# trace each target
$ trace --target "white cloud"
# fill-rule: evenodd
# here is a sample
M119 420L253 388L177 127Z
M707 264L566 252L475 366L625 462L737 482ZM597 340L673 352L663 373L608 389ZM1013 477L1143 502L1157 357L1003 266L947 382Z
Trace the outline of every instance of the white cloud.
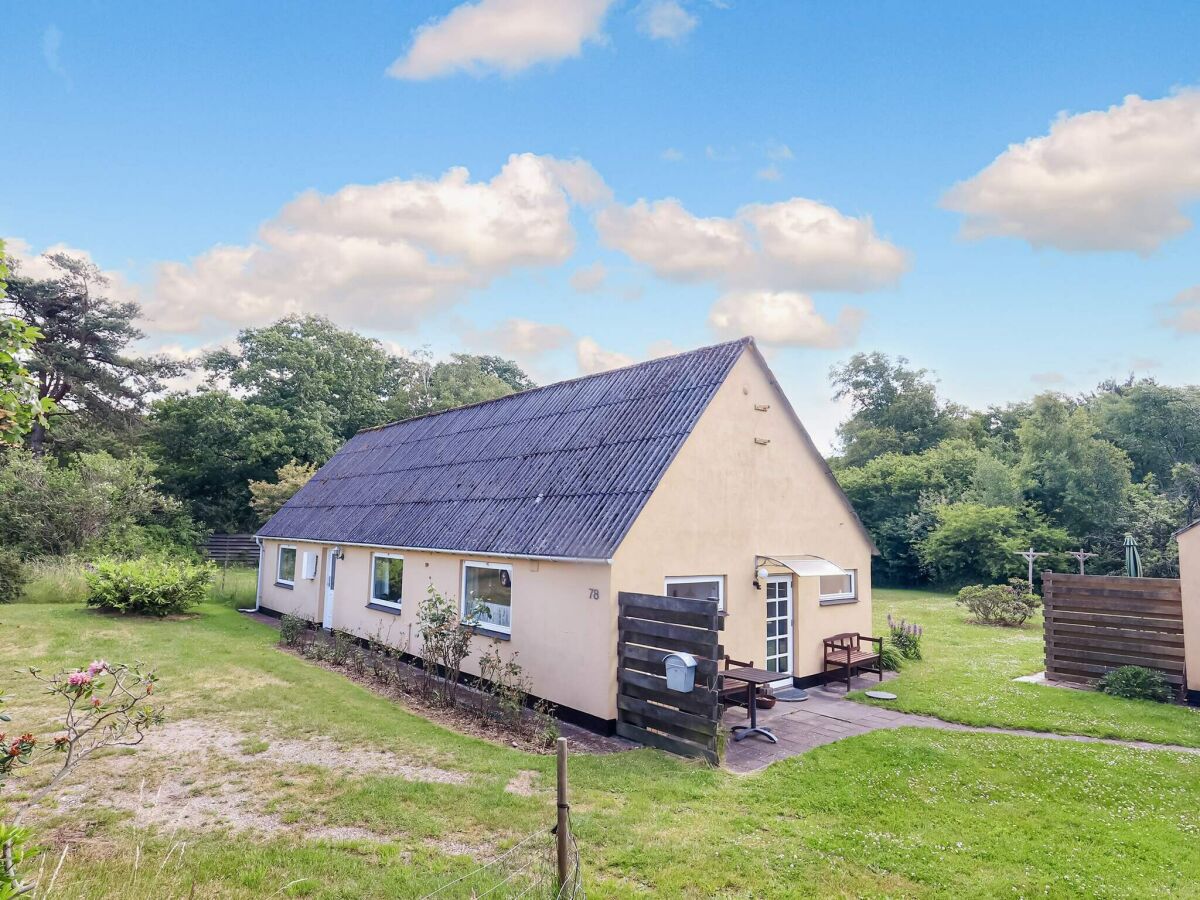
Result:
M1163 321L1167 326L1181 333L1200 334L1200 284L1181 292L1168 304L1168 314Z
M570 283L573 289L581 293L590 293L599 290L604 284L607 277L607 270L602 262L598 261L590 265L580 268L573 273L570 279Z
M876 234L870 217L850 217L827 205L799 197L773 204L753 204L741 208L732 218L693 216L678 200L669 199L648 203L643 199L628 207L612 206L599 212L596 221L601 240L651 268L659 276L682 281L716 281L727 286L783 290L837 290L864 291L895 283L909 266L906 253Z
M698 24L698 19L686 10L678 0L644 0L638 8L638 28L641 33L653 39L677 41L689 34Z
M847 346L855 341L865 316L861 310L847 307L842 309L836 322L831 322L820 314L809 296L798 292L741 291L724 294L710 310L709 321L715 333L727 338L751 335L762 343L770 345L833 348Z
M660 155L662 160L669 162L676 162L684 160L684 154L678 149L669 147L669 148L664 149Z
M389 67L388 74L396 78L422 80L464 71L479 75L491 71L512 74L544 61L554 61L581 55L583 42L600 40L603 20L614 0L480 0L475 3L462 3L451 10L446 16L417 28L409 51Z
M782 179L782 173L777 165L772 164L761 169L756 173L756 177L761 180L770 181L778 181Z
M42 33L42 52L43 58L49 70L61 79L70 89L71 85L71 79L61 60L61 51L63 35L60 29L55 24L51 24Z
M59 278L62 272L53 266L48 257L61 254L96 265L95 261L87 250L76 248L60 242L36 251L28 241L18 237L3 237L5 255L17 263L15 274L34 280L47 280ZM103 294L113 301L122 302L137 299L137 291L119 271L101 269L100 274L109 282L103 289Z
M576 359L581 375L593 374L629 365L635 362L634 358L628 355L614 351L603 349L592 337L581 337L576 344Z
M1035 383L1041 385L1058 385L1066 383L1067 379L1063 373L1056 371L1047 371L1030 374L1031 380Z
M966 215L962 234L971 239L999 236L1020 238L1035 246L1050 246L1069 251L1102 251L1125 250L1146 254L1192 226L1183 209L1200 196L1200 89L1187 89L1160 100L1145 100L1133 94L1106 110L1059 116L1047 134L1011 146L978 175L956 185L942 198L943 206Z
M466 168L449 169L439 180L391 180L371 185L348 185L330 196L307 191L260 228L257 242L244 246L217 245L189 263L162 263L146 313L163 330L196 330L208 319L235 326L260 323L290 313L322 313L345 325L379 329L412 327L421 316L453 304L469 288L486 286L492 279L522 266L546 266L564 263L573 251L575 234L570 222L571 201L589 203L608 194L602 180L586 163L525 154L512 156L491 181L472 181Z
M526 359L539 357L565 346L572 340L573 335L570 329L564 326L539 322L518 318L510 318L490 328L478 329L464 325L468 343L484 352Z
M764 154L770 160L778 162L783 161L789 161L795 158L788 144L772 140L767 142L764 148Z

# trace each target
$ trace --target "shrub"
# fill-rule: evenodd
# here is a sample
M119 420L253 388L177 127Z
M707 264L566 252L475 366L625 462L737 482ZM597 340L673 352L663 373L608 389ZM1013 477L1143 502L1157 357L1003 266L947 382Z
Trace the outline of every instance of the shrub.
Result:
M308 630L308 622L303 618L289 614L284 614L280 620L279 642L287 647L296 646L300 641L302 637Z
M470 651L470 639L483 607L478 605L465 620L460 618L456 603L442 595L431 583L427 590L427 597L420 602L417 615L424 675L423 686L427 696L433 694L445 705L453 707L457 700L457 685L462 663Z
M338 666L345 666L356 646L356 638L348 633L339 631L334 633L329 659L332 664Z
M1041 606L1041 600L1032 590L1029 582L1022 579L1010 579L1008 584L974 585L962 588L959 592L955 602L969 610L975 623L1015 627L1023 625Z
M101 560L87 576L89 592L86 605L118 613L163 616L185 612L203 600L213 579L213 568L207 564L199 565L172 561L164 558L145 557L126 561L109 559Z
M922 659L921 642L923 634L923 629L921 625L907 623L904 619L896 620L888 613L889 639L891 643L905 659L918 660Z
M1168 702L1172 699L1172 690L1161 673L1144 667L1129 665L1120 667L1104 675L1098 682L1099 690L1107 694L1128 699Z
M881 663L883 668L888 671L898 671L902 668L904 657L899 648L894 644L889 641L884 642L881 655Z
M28 574L26 568L18 554L10 550L0 550L0 603L10 603L19 599L28 580Z
M500 655L498 645L493 641L493 646L482 653L479 658L481 684L480 697L480 712L483 719L493 718L509 725L519 725L531 684L517 660L518 653L514 652L506 662Z

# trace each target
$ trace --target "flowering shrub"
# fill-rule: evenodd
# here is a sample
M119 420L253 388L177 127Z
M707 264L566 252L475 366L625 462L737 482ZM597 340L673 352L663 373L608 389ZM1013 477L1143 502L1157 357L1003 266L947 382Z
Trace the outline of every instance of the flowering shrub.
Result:
M957 595L956 604L963 605L971 614L975 623L1017 627L1022 625L1041 607L1041 600L1034 594L1028 581L1014 578L1005 585L975 585L962 588Z
M907 623L905 619L895 620L889 612L888 617L889 639L903 657L907 659L918 660L922 659L921 640L923 633L922 626L912 623Z
M118 613L163 616L185 612L203 600L213 579L214 569L211 564L195 564L154 557L144 557L130 560L101 559L87 576L89 593L87 605Z
M280 643L286 646L295 646L301 642L302 637L309 629L309 624L304 618L285 613L280 620Z
M103 660L95 660L86 667L45 676L34 667L29 669L30 675L45 686L48 692L64 701L63 731L42 747L44 751L61 754L62 763L48 782L32 792L17 806L11 823L0 825L0 900L32 891L34 885L21 882L17 869L22 860L34 854L24 848L29 833L19 825L25 814L34 808L87 759L98 750L114 746L133 746L141 743L147 729L164 721L162 710L149 702L157 680L155 674L139 665L111 664ZM0 733L0 788L13 771L32 762L41 742L34 734L26 732L12 739ZM0 722L11 721L11 717L0 711Z

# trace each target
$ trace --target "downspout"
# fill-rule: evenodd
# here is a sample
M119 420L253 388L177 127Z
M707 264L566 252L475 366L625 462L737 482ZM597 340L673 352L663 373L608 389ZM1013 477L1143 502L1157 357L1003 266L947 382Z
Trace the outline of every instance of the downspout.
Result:
M258 535L255 535L255 541L258 546L258 563L256 577L256 592L255 605L252 611L258 613L260 607L261 599L262 579L264 555L262 540ZM243 611L250 611L252 610L240 610Z

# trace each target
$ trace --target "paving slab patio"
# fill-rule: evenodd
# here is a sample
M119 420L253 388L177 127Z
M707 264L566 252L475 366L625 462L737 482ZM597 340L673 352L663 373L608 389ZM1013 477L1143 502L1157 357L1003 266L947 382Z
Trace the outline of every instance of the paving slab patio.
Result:
M774 762L804 753L816 747L883 728L918 727L945 730L1008 734L1046 739L1108 744L1142 750L1154 750L1198 754L1200 748L1195 748L1018 729L969 726L939 719L861 703L845 699L846 689L840 684L808 689L808 701L788 703L779 702L770 710L758 709L758 724L771 728L779 743L772 744L761 736L753 735L739 742L728 739L723 765L734 772L747 773L762 769ZM747 712L743 707L731 706L723 715L722 726L726 728L747 723ZM852 679L853 690L876 688L878 680L874 675Z

